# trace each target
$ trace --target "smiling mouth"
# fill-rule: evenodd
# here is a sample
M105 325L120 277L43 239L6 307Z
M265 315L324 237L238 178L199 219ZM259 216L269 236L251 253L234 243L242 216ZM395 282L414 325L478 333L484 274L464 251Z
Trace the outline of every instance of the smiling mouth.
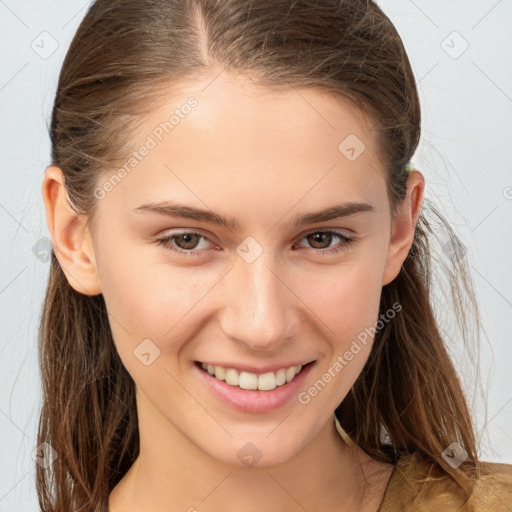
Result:
M237 387L246 390L252 390L269 391L281 386L285 385L290 382L306 367L315 362L312 361L306 364L288 367L265 373L257 374L245 371L239 371L233 368L227 368L200 362L195 362L199 367L213 377L224 382L230 386Z

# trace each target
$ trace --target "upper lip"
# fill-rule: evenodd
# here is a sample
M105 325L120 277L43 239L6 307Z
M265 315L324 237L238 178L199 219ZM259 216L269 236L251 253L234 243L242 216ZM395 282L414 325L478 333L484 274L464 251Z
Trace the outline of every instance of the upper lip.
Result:
M269 364L264 366L256 366L237 362L237 363L216 362L208 361L198 361L198 363L202 363L207 364L214 366L219 366L225 368L225 369L232 368L239 372L244 371L251 373L257 374L261 374L271 372L275 372L280 369L286 369L291 367L300 365L304 366L307 364L314 362L314 360L307 360L300 362L286 362Z

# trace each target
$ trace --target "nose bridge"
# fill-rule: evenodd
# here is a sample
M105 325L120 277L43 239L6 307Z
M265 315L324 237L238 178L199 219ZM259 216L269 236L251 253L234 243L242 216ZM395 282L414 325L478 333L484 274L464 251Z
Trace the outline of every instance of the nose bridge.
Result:
M241 258L237 258L233 269L228 277L227 289L221 326L225 334L255 348L270 350L293 334L295 325L289 291L279 277L280 273L271 254L264 251L256 260L250 263Z

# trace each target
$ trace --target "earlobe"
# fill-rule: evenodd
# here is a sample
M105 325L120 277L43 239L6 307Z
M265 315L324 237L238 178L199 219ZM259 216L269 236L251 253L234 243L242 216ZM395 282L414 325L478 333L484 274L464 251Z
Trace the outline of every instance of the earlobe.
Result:
M411 248L413 242L415 229L420 214L424 191L425 183L423 175L418 170L413 170L410 174L408 179L406 196L399 208L394 222L385 265L382 282L383 286L394 280L399 273L402 265L406 258Z
M91 233L86 223L86 217L78 215L71 206L68 194L64 186L63 174L60 168L50 165L46 170L41 188L45 209L47 224L52 241L55 254L70 284L77 292L88 295L96 295L101 293L101 288L94 253Z

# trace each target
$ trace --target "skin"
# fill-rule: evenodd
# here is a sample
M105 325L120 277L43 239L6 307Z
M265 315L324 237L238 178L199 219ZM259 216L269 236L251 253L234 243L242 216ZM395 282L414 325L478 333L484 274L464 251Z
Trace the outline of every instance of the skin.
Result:
M278 361L317 361L300 390L308 390L366 328L376 325L381 287L395 279L411 246L423 196L424 178L418 170L410 173L406 196L393 223L373 125L346 100L315 89L272 91L224 72L217 79L170 89L163 102L134 131L134 148L139 148L155 127L192 94L199 103L132 171L97 203L95 222L90 226L70 208L60 168L48 167L42 187L48 225L58 259L71 285L82 294L104 294L117 351L136 385L141 451L133 466L110 495L110 512L166 511L347 510L377 511L393 466L374 461L360 449L348 447L337 435L331 415L360 374L371 349L371 340L307 405L293 399L275 410L259 414L241 412L217 400L195 374L193 361L238 361L258 367ZM133 211L143 203L171 200L234 218L240 226L233 229L200 221ZM371 203L373 210L331 220L294 227L294 217L350 201ZM168 243L177 249L191 247L199 256L180 255L155 242L157 237L189 230L203 235L187 246L180 238ZM351 133L365 143L365 150L352 162L337 147ZM161 354L147 367L133 353L143 339L151 339ZM248 237L255 239L264 251L250 264L235 249ZM262 455L255 466L246 468L236 453L250 441ZM329 229L357 237L349 246L335 236L317 241L307 235ZM339 252L321 255L321 249L340 248Z

